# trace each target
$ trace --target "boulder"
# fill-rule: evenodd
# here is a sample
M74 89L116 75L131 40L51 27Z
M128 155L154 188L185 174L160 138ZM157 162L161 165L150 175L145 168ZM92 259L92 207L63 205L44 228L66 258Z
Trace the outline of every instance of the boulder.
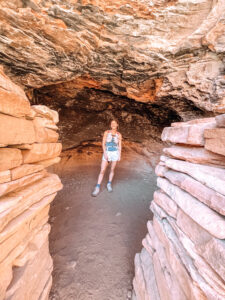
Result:
M20 150L18 149L4 148L0 148L0 171L3 171L14 168L21 165L23 161L22 154Z
M178 187L172 184L166 179L162 178L157 178L157 185L175 201L179 207L195 221L212 235L220 239L225 239L225 219L220 215L216 212L210 209L209 207L202 203L192 196Z
M23 160L24 163L32 163L56 157L60 155L62 148L62 147L61 143L45 143L41 144L34 144L32 145L32 149L28 150L22 150Z
M8 145L20 144L27 143L31 143L35 142L35 134L34 127L32 121L24 119L25 118L18 118L11 116L0 114L0 143Z

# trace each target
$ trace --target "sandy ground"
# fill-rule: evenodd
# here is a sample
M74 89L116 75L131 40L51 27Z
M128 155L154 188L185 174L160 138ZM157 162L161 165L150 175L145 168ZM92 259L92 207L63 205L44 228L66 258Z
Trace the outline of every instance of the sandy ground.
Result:
M141 250L141 242L147 231L146 226L147 221L153 217L148 207L156 186L156 178L148 160L138 153L128 153L123 154L121 162L118 163L113 183L113 192L109 193L106 188L109 168L103 181L100 194L95 198L90 195L96 182L101 160L101 151L87 149L83 151L70 151L65 153L61 163L56 166L53 171L59 173L65 188L59 193L51 208L50 215L50 221L52 228L50 235L50 251L54 260L53 283L50 299L61 300L125 300L130 298L134 273L134 255Z

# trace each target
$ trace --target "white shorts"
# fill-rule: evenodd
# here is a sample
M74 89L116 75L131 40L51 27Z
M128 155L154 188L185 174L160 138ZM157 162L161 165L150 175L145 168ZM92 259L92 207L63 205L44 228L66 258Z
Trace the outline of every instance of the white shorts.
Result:
M108 157L108 161L118 161L120 156L119 153L119 151L106 151L106 153ZM104 155L103 153L102 160L107 161L104 156Z

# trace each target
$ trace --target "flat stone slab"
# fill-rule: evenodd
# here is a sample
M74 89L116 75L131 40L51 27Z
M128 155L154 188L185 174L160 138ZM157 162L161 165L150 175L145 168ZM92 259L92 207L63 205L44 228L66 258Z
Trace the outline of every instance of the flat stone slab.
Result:
M186 174L179 172L178 172L171 170L165 170L164 174L163 172L163 177L167 178L170 182L176 185L196 198L200 201L219 213L223 215L225 215L225 196L209 188L203 184Z
M33 143L35 142L35 133L33 123L31 120L27 120L23 118L18 118L11 116L0 114L0 142L1 144L12 145L16 144Z
M223 194L221 195L225 195L225 187L224 183L225 179L225 171L224 169L215 167L198 164L195 164L183 161L172 159L167 159L165 162L166 167L182 173L186 173L187 174L193 178L198 181L217 192Z
M44 169L45 168L41 165L33 164L24 164L20 166L15 168L11 169L11 176L12 180L15 180L28 175L38 172Z
M168 127L164 128L163 132L161 137L162 141L169 142L177 144L186 144L198 146L202 146L205 144L204 137L204 130L207 129L215 128L216 124L215 120L206 123L202 123L191 125L186 125L182 126Z
M0 171L3 171L14 168L21 165L23 161L22 154L22 152L18 149L4 148L0 148Z
M225 166L225 158L223 155L219 155L205 149L205 148L201 147L197 147L191 146L193 147L188 147L176 145L173 146L169 148L164 148L163 151L167 156L178 159L183 160L194 163L201 164L213 164L218 165Z
M32 145L32 149L28 150L22 150L23 160L24 163L33 163L45 160L52 158L54 158L60 155L62 148L62 147L61 143L45 143L41 144L34 144Z
M17 117L23 117L27 115L30 115L31 111L30 104L26 96L24 91L19 86L15 84L6 76L2 70L1 68L0 70L0 112L9 115Z
M220 239L225 239L225 219L220 215L216 212L211 209L207 206L199 201L195 198L178 187L172 184L166 179L162 178L157 178L157 185L175 201L179 207L195 221L212 235Z

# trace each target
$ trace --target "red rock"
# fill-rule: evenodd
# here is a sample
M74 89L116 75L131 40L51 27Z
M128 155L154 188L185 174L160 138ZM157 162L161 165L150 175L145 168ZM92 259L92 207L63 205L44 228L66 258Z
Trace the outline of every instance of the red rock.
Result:
M43 117L35 117L33 121L35 126L38 127L46 128L51 129L57 131L58 129L58 128L53 121L47 118Z
M225 136L225 128L216 128L212 129L206 129L204 132L204 137L207 139L218 139L223 138L224 140Z
M19 189L40 179L46 175L46 170L42 170L42 171L32 174L25 176L16 180L15 180L5 183L0 184L0 196L2 196L13 191L15 191Z
M32 108L35 112L37 117L38 116L39 116L50 119L51 120L56 124L59 122L58 112L54 110L52 110L46 106L42 105L33 105Z
M42 122L39 121L43 119L41 118L35 118L33 122L35 131L36 142L39 143L53 143L58 141L58 138L59 136L57 132L51 129L44 127ZM45 120L44 118L43 120Z
M188 147L175 145L169 148L164 148L163 151L168 156L182 160L188 161L193 163L204 164L214 164L218 165L225 166L225 157L221 155L216 154L206 150L205 148L191 146L193 147Z
M48 241L48 237L51 227L48 223L46 224L44 224L38 232L34 235L33 239L30 240L27 246L23 252L18 256L17 256L13 262L13 266L20 267L24 266L28 261L35 259L35 257L38 253L38 252L43 245L45 243Z
M58 191L62 188L62 184L57 175L53 174L48 174L47 176L38 181L33 183L26 187L22 190L15 192L13 192L3 197L2 198L0 204L0 231L5 226L14 218L30 207L32 205L47 196L53 194Z
M225 155L225 138L220 138L222 139L215 138L217 139L206 139L205 148L208 150L221 155Z
M13 279L6 293L6 300L12 299L19 300L24 299L28 299L33 300L38 299L52 271L52 260L49 254L48 243L45 243L40 250L33 261L31 261L23 267L15 268L13 272Z
M32 121L20 118L18 118L6 115L0 114L0 143L10 145L27 143L31 143L35 142L35 134L34 127Z
M191 269L193 269L192 262L188 258L187 254L184 251L182 254L182 248L179 243L177 238L170 226L167 224L164 225L164 222L160 221L154 217L153 222L153 227L156 234L165 249L166 254L166 258L170 265L173 272L176 276L177 280L185 295L187 299L196 299L207 300L206 296L200 288L198 282L194 282L190 274Z
M45 168L46 168L52 165L59 163L61 159L61 157L56 157L51 159L45 160L43 160L39 162L35 163L36 164L44 167Z
M156 175L161 177L165 176L163 175L166 170L167 170L169 169L159 163L156 167L155 170Z
M161 137L163 141L181 144L186 144L198 146L203 146L204 144L204 130L210 128L216 128L216 124L215 120L210 122L191 125L188 125L172 127L168 127L164 128L163 132Z
M152 223L153 222L148 221L147 225L149 234L151 241L156 253L157 253L161 268L164 274L167 285L169 287L170 293L170 299L174 299L181 300L187 299L176 277L176 273L174 273L167 259L166 252L164 246L160 241L153 228Z
M225 179L225 171L224 169L215 167L198 164L195 164L178 160L172 159L168 159L165 163L167 167L176 171L188 174L189 175L198 181L217 192L221 193L221 194L225 195L225 187L224 183Z
M211 118L206 118L196 119L185 122L177 122L171 123L171 126L174 127L180 127L188 125L192 125L206 123L210 123L215 121L215 118L213 117L209 117Z
M215 117L216 122L217 126L218 127L222 127L220 128L225 127L225 114L221 114L223 115L219 115Z
M176 218L177 214L177 212L178 208L176 203L162 191L158 190L154 192L154 199L155 203L159 205L162 209L164 209L166 213L167 213L174 218Z
M11 265L6 265L8 266L0 266L0 300L4 300L5 298L6 290L10 283L13 277L12 269Z
M177 218L177 224L182 231L192 240L199 255L201 255L205 260L221 277L221 278L225 278L225 270L224 263L225 245L224 241L214 238L206 231L181 210L179 210Z
M41 165L33 164L25 164L18 167L11 169L11 179L14 180L21 178L21 177L29 175L40 171L44 169L45 168Z
M39 300L49 300L49 294L51 289L52 283L52 276L50 276L44 288L44 289L41 294L39 298Z
M15 84L3 73L2 69L0 69L0 112L5 114L10 115L17 117L22 117L30 114L30 104L24 92L19 86Z
M198 181L187 175L179 172L176 172L171 170L164 173L164 177L166 178L172 183L178 186L196 198L200 201L219 213L223 215L225 215L225 197L221 194L214 191Z
M43 144L33 144L32 149L30 150L22 150L23 159L24 163L32 163L48 159L53 158L59 156L61 152L62 146L60 143L47 143Z
M158 178L157 183L158 186L174 200L179 207L195 221L212 235L220 239L225 239L225 221L223 217L214 211L204 204L200 202L195 198L189 194L185 192L178 187L172 184L166 179L162 178Z
M11 175L10 170L5 170L7 171L1 171L0 174L0 183L2 183L9 182L11 179Z
M153 213L155 217L156 216L160 218L161 219L163 219L167 217L168 216L164 210L153 201L151 201L150 208L150 209Z
M223 299L225 296L225 288L224 283L221 277L209 266L208 262L203 259L201 254L199 255L196 250L195 246L192 242L179 228L176 223L172 218L167 218L168 222L175 232L180 242L182 247L184 247L185 250L187 254L192 260L195 267L201 277L205 280L206 284L204 284L204 282L201 283L203 288L208 295L212 295L212 291L210 291L211 287L213 287L213 293L219 297L217 298ZM195 275L193 272L193 279Z
M25 212L16 218L15 217L14 226L18 225L18 227L14 229L13 233L11 224L3 230L0 234L0 239L4 239L1 244L0 261L0 269L6 265L11 265L12 267L16 258L23 253L29 243L34 237L41 229L45 225L48 220L49 205L48 204L38 210L28 211ZM42 204L46 203L46 199L50 200L49 196L39 203Z
M0 171L4 171L21 165L23 160L21 151L19 149L1 148L0 149Z

